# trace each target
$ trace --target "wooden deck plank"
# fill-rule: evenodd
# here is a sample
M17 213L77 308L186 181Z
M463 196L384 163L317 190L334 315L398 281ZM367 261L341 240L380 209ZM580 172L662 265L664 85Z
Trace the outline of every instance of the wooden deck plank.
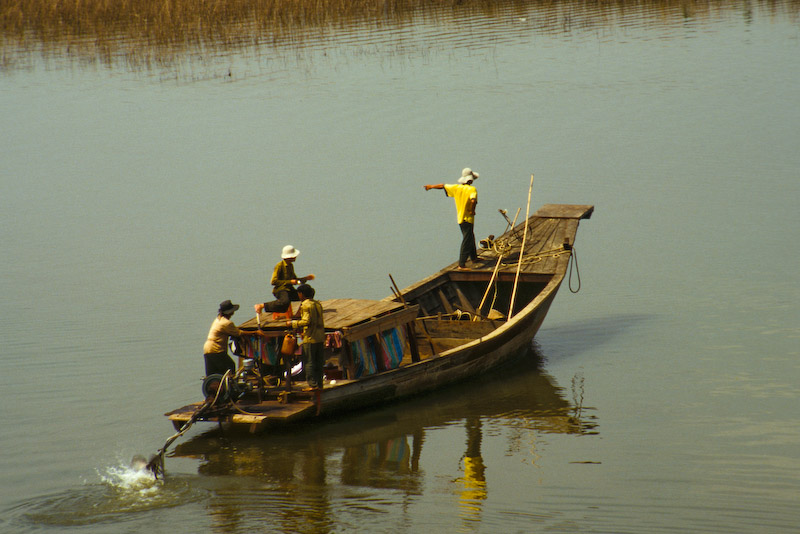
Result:
M403 304L384 300L350 299L329 299L321 301L326 330L337 330L355 325L373 318L403 309ZM267 330L278 330L282 331L286 329L286 319L283 315L277 320L272 320L272 313L262 314L261 328ZM252 318L240 324L240 328L249 329L257 328L256 318Z
M296 400L289 404L285 404L274 401L265 401L259 405L243 405L239 407L246 413L236 412L230 415L230 421L234 423L242 423L247 424L260 423L270 419L288 420L298 416L315 406L313 401L303 400ZM202 403L196 403L165 414L171 420L179 422L185 422L189 420L196 410L202 406ZM215 420L215 415L209 419Z
M343 327L342 330L347 341L355 341L363 338L413 321L418 314L419 310L419 306L412 306L393 314L385 319L376 321L372 321L361 323L352 327Z
M546 204L536 211L533 215L537 217L548 218L563 218L586 219L590 218L593 211L594 206L590 205L553 204Z
M324 311L327 305L331 310L330 314L324 316L326 328L339 329L357 324L388 313L397 311L403 308L402 303L383 301L379 301L356 299L337 299L333 301L322 301Z
M555 256L562 247L568 237L571 244L574 240L578 224L578 219L561 218L536 219L529 229L521 272L531 275L539 274L544 275L551 274L558 271L562 261L567 261L570 253L565 253ZM499 272L515 272L517 265L516 261L510 261L501 265ZM512 243L517 247L521 243Z

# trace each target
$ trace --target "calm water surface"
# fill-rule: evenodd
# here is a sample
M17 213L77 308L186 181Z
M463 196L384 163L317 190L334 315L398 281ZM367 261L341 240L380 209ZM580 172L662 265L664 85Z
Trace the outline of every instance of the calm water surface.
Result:
M800 385L800 285L796 207L800 192L800 28L797 2L609 6L515 4L508 9L427 13L401 22L333 26L287 44L211 53L152 68L22 52L0 72L0 278L2 359L0 531L9 532L606 532L794 532L800 521ZM506 224L496 210L525 208L530 173L534 173L533 207L555 202L596 204L593 219L581 223L576 247L581 279L577 295L563 287L531 350L513 367L447 391L287 433L252 438L219 434L212 428L194 428L167 459L168 479L157 484L126 469L132 455L154 453L173 431L162 412L200 398L201 344L221 299L242 303L238 321L269 293L268 277L284 243L300 248L299 271L316 273L319 297L381 298L390 293L389 272L404 287L455 259L459 236L448 200L422 190L422 184L454 180L465 165L480 172L477 234L500 233Z

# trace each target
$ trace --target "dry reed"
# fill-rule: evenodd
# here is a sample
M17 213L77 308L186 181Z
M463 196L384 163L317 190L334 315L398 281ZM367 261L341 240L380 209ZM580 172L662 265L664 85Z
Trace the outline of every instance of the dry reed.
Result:
M640 10L652 12L656 18L697 17L728 9L746 9L746 4L737 5L724 0L224 0L1 0L0 5L0 67L12 65L14 52L36 50L42 53L76 55L83 61L109 63L120 56L133 65L169 64L188 52L256 47L283 39L292 40L298 30L312 28L322 31L337 25L369 21L375 24L408 20L412 17L445 9L481 13L489 16L514 10L525 12L540 10L556 12L554 25L560 25L562 31L577 18L584 24L599 24L589 19L607 20L607 13ZM774 10L797 14L800 0L763 0L758 4Z

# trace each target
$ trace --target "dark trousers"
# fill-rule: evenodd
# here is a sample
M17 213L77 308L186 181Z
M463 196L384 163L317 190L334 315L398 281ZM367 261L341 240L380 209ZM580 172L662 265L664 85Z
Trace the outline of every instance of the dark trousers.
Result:
M287 311L291 301L299 301L300 299L296 290L293 288L290 290L285 290L279 291L276 295L276 300L264 303L264 310L268 312L275 312L279 313Z
M475 261L478 259L474 233L474 224L465 221L459 224L462 234L462 239L458 265L464 267L468 259Z
M208 354L204 354L206 376L214 374L224 375L223 374L230 369L231 373L235 372L235 364L231 357L226 353L212 353Z
M323 387L324 365L324 342L318 343L310 343L306 342L302 344L303 350L306 379L310 387L315 388L319 388Z

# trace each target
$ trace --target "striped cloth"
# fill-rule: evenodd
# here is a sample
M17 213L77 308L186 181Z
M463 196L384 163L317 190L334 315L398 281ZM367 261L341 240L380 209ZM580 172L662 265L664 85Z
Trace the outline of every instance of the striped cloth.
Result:
M405 332L400 326L382 332L376 335L350 342L350 347L355 370L355 378L391 369L398 367L403 358L406 341Z

